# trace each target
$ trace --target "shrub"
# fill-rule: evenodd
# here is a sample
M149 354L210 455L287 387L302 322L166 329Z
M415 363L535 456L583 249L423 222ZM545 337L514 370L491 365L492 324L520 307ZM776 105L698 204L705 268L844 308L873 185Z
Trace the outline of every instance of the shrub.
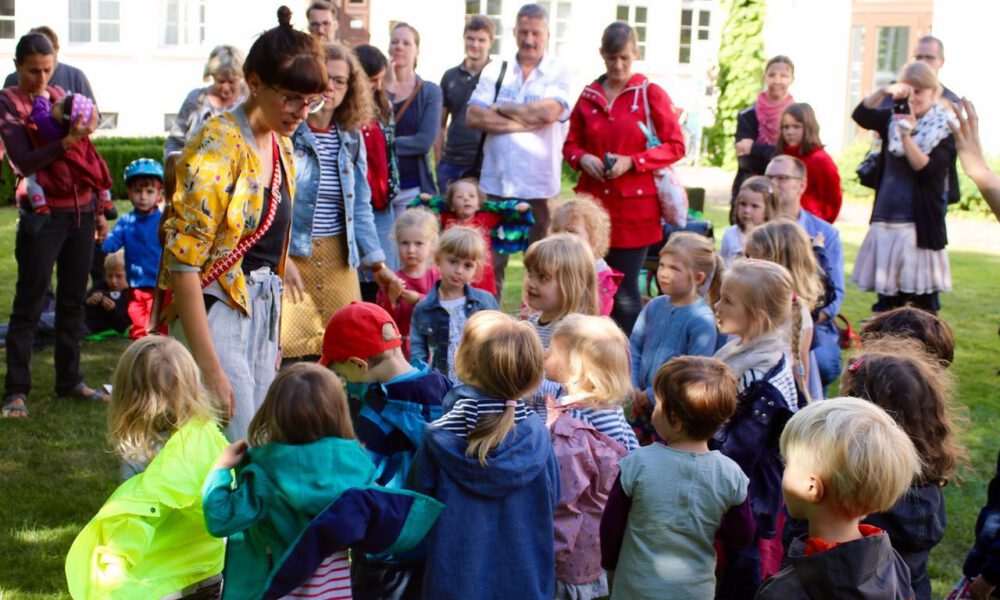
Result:
M95 146L107 163L113 184L112 189L112 197L119 199L127 197L127 191L122 178L125 166L133 160L144 157L151 158L162 161L164 137L99 137L94 139ZM0 201L9 205L14 204L14 189L16 182L16 178L8 162L3 161L0 171Z

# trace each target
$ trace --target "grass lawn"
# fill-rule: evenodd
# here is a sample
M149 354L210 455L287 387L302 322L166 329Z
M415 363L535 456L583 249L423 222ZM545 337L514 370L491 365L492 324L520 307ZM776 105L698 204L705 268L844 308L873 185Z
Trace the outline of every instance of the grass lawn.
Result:
M63 560L76 534L94 514L117 484L117 463L104 440L106 408L102 406L54 398L52 352L50 348L36 355L33 362L36 386L29 399L30 420L0 420L0 592L0 600L66 598ZM944 540L933 553L930 566L936 597L943 597L960 575L960 568L972 536L972 530L1000 446L997 385L999 312L989 308L993 299L1000 298L1000 254L952 252L951 261L956 292L944 296L942 316L955 327L958 346L953 371L959 382L957 402L967 408L968 418L963 437L973 459L960 480L946 489L950 527ZM0 322L7 319L17 272L12 253L16 214L11 208L0 209L0 280ZM121 340L84 343L83 364L87 382L92 385L108 382L117 358L127 343ZM874 297L849 286L844 311L855 324L867 315ZM523 268L519 256L511 260L504 306L513 313L518 306ZM848 274L864 232L864 226L842 226ZM726 216L720 207L709 205L707 210L720 236Z

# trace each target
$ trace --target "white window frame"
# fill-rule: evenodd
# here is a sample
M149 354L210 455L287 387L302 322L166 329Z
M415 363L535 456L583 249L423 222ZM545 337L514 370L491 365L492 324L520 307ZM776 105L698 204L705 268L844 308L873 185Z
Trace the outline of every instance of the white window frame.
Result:
M490 55L496 57L502 53L503 43L503 23L502 19L503 11L503 0L466 0L466 16L482 15L488 17L494 22L495 28L494 40L490 50ZM497 3L496 11L492 13L487 12L491 1Z
M206 0L162 0L162 12L163 20L161 34L161 45L169 47L202 46L206 36L205 13L207 9ZM173 40L168 38L170 25L176 27ZM171 6L176 8L176 20L170 20L170 14Z
M616 5L616 19L621 20L629 24L635 30L637 39L638 55L637 60L642 61L646 60L646 53L649 30L649 3L632 3L618 2ZM640 8L644 17L642 21L638 20ZM622 9L625 9L627 15L622 15Z
M0 39L8 39L12 40L16 38L16 27L15 23L16 13L16 0L3 0L0 4L2 6L9 3L10 11L11 14L7 15L0 14L0 24L5 24L9 23L10 31L10 36L0 36Z
M542 0L537 3L545 9L549 16L549 45L548 50L552 52L555 57L563 57L570 44L570 32L572 13L572 2L568 0ZM559 8L566 8L566 15L559 15Z
M121 20L122 0L82 0L89 4L89 15L85 18L74 18L70 9L68 41L72 43L97 43L102 44L119 43L121 39ZM74 35L74 24L86 23L88 28L87 39L77 39ZM117 18L109 18L102 15L102 9L106 6L115 6L117 14ZM104 30L105 26L114 28L114 39L108 39L112 37L106 33L112 30ZM69 7L81 0L67 0Z
M678 41L678 64L691 64L695 44L701 42L708 42L711 38L711 11L707 8L697 8L692 5L684 5L681 10L680 31ZM691 22L687 25L683 24L685 13L690 13ZM687 48L687 60L683 60L682 53ZM707 26L702 24L702 18L707 18L709 22ZM688 33L688 42L684 42L684 32Z

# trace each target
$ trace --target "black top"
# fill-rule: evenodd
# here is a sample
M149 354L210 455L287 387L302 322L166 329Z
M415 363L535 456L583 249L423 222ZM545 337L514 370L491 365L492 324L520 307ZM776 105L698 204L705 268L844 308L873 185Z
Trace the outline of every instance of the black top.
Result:
M271 226L268 230L254 246L247 251L243 258L242 269L245 274L265 266L270 267L273 271L280 262L284 251L292 214L292 203L288 192L286 172L282 171L281 200ZM264 188L265 208L270 200L271 188Z
M445 147L443 153L443 161L455 165L470 166L474 164L480 139L482 133L466 126L466 106L478 83L480 75L469 73L462 64L444 72L440 83L443 93L443 105L450 115Z

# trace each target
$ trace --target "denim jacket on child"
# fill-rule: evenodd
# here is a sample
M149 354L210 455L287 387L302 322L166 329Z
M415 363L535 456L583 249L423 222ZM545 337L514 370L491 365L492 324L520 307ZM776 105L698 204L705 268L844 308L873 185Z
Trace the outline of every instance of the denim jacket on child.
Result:
M357 268L362 264L371 265L385 260L385 256L377 238L371 204L371 191L367 178L367 161L363 142L357 132L344 132L334 123L341 142L336 167L340 175L345 229L347 238L348 264L351 268ZM289 251L291 256L310 257L312 252L311 236L321 173L316 138L307 123L303 121L293 135L294 159L297 184L293 207L293 221L291 231Z
M448 354L450 317L446 309L441 306L438 294L439 281L431 288L426 297L415 305L411 320L411 359L427 361L430 366L444 374L448 374ZM467 317L481 310L499 310L499 306L495 298L490 294L466 284L465 289L465 313Z

